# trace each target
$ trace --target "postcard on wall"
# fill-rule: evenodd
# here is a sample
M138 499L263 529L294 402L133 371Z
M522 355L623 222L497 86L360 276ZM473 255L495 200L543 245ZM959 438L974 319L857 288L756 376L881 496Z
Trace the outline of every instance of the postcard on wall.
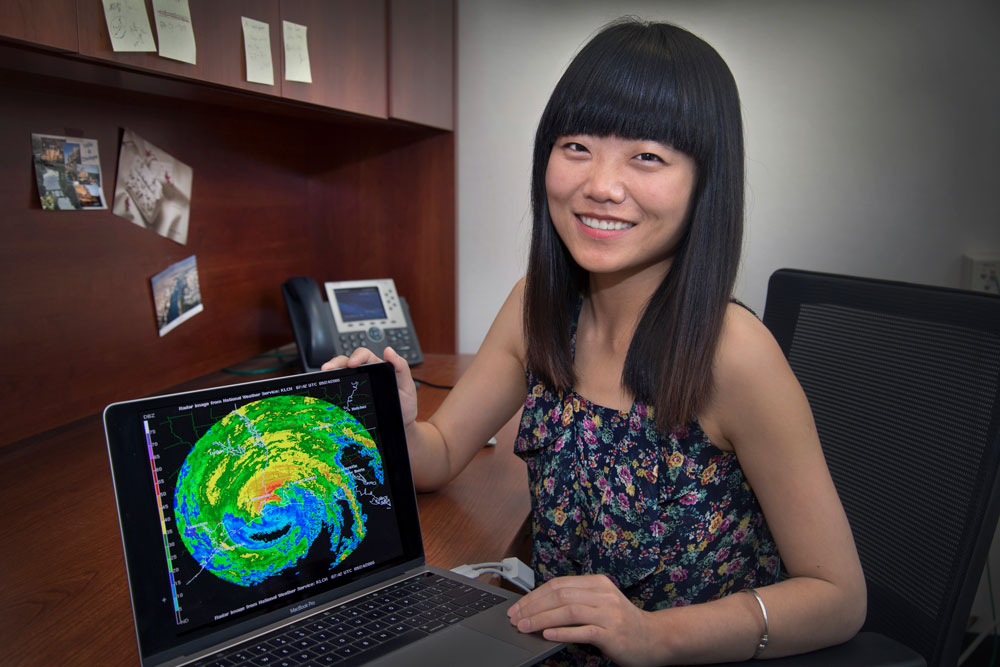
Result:
M152 0L159 47L160 56L196 65L196 47L188 0Z
M103 0L104 13L114 52L151 52L156 51L156 47L145 6L144 0Z
M196 257L193 255L172 265L151 278L151 283L158 329L161 337L195 315L203 311L203 307L196 262Z
M42 209L47 210L103 210L107 208L103 190L97 140L52 135L32 134L32 150L35 173Z
M193 169L126 128L122 140L112 212L117 215L181 244L186 244L187 238L193 177Z
M246 78L248 82L274 85L274 79L269 29L270 24L245 17L241 17L243 30L246 64Z
M307 27L287 21L283 21L283 37L285 56L285 80L299 82L312 83L307 37Z

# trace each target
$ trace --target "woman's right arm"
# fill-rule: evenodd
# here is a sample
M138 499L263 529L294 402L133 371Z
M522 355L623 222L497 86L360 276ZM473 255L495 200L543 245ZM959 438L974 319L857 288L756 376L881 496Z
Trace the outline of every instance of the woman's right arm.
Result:
M415 387L407 362L390 348L386 348L385 359L395 368L414 483L419 491L428 491L442 487L457 475L493 435L506 423L522 404L527 390L525 374L525 348L522 330L522 309L524 285L522 280L514 287L494 321L474 359L435 413L425 422L416 422L417 408ZM325 363L324 370L348 366L353 367L379 360L371 351L360 347L349 357L339 356Z

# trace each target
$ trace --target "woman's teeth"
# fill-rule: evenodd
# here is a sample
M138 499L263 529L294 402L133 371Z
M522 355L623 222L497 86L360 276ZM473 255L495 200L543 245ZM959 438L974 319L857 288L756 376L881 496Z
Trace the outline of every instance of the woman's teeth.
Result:
M581 216L578 217L584 225L592 229L607 230L620 230L629 229L635 225L627 222L603 220Z

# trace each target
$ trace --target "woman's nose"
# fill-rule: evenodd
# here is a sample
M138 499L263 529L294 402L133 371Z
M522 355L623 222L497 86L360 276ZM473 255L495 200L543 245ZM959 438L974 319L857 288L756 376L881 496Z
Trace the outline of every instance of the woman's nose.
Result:
M624 201L626 188L619 167L609 160L597 159L593 161L588 174L583 193L587 197L599 202L621 203Z

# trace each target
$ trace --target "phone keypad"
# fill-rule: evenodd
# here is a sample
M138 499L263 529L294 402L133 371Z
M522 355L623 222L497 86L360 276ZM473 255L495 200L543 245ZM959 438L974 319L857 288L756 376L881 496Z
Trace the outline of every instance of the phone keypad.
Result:
M367 338L363 332L351 332L349 333L344 333L339 335L340 342L340 346L344 354L349 355L356 349L359 347L366 346L368 342Z
M416 350L411 337L409 329L405 328L391 329L386 331L387 345L391 346L405 359L410 363L416 358Z
M406 360L411 363L416 356L416 349L409 329L405 327L388 329L380 329L372 326L367 332L351 332L339 334L340 346L344 353L348 355L359 347L371 347L375 352L380 353L385 346L390 346ZM372 346L371 343L378 343Z

